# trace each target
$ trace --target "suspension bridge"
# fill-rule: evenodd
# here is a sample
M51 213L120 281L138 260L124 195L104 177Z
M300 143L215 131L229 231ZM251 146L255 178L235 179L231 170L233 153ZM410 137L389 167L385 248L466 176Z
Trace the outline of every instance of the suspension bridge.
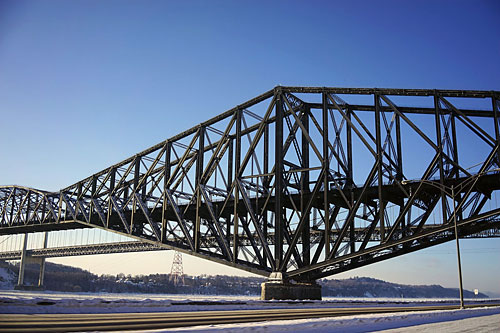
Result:
M500 233L500 208L496 199L500 184L500 133L498 120L500 91L294 87L279 86L263 94L108 168L57 192L51 192L20 186L0 186L0 236L86 228L95 228L116 233L152 249L171 249L269 277L271 281L263 285L264 298L297 297L321 297L317 279L443 243L459 237L497 237Z

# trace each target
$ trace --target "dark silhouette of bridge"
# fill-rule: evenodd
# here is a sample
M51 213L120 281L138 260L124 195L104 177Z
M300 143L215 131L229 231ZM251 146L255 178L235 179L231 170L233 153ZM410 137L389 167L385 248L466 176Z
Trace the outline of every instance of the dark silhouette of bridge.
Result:
M11 234L82 228L99 228L123 234L154 246L172 249L276 279L308 283L320 278L446 242L455 238L455 221L459 238L474 235L496 235L500 229L500 208L491 195L500 188L499 91L287 87L278 87L108 168L57 192L48 192L20 186L0 186L0 234Z

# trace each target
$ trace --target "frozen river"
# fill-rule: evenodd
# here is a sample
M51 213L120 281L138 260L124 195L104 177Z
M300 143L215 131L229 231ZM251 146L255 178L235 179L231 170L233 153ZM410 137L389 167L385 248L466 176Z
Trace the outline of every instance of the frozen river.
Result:
M458 300L446 299L399 299L377 298L326 298L322 301L260 301L258 296L168 295L146 294L77 293L10 291L0 291L0 316L11 314L76 313L158 312L206 311L223 310L247 310L297 308L301 309L325 307L380 307L437 304L458 304ZM472 309L361 315L326 318L263 322L252 323L202 326L182 329L178 328L174 331L197 332L233 331L250 332L329 332L333 331L356 332L395 330L400 332L409 330L427 332L439 331L452 332L462 332L474 330L478 332L500 332L500 307L481 307ZM499 300L466 300L466 305L474 302L486 305L493 301L499 304ZM167 332L170 330L157 330L154 332ZM467 330L456 330L467 326Z
M344 307L369 306L398 306L428 304L458 304L458 299L421 299L367 298L340 298L326 297L321 301L261 301L258 295L249 296L207 295L140 294L112 293L68 293L45 291L14 291L0 290L0 313L100 313L123 312L192 311L217 310L270 309L275 308ZM491 302L496 300L467 300L470 302Z

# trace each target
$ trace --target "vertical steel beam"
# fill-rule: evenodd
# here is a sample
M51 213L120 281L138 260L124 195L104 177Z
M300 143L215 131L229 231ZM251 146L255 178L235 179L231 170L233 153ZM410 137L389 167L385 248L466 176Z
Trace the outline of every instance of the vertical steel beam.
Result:
M166 233L168 231L166 230L167 226L166 215L168 207L168 201L166 193L169 187L169 180L171 173L171 155L172 145L171 141L167 141L165 145L164 167L163 176L163 192L162 194L163 198L162 213L162 217L161 242L165 244L167 237Z
M31 198L31 191L28 190L26 194L27 198L26 203L26 208L25 219L26 223L29 223L30 214Z
M42 195L40 200L43 200L41 215L41 221L43 224L46 215L46 211L47 209L46 205L47 203L43 196ZM91 213L91 210L90 211Z
M64 204L63 194L61 191L58 195L58 215L57 222L61 221L63 218L63 202ZM64 220L65 218L65 214L66 212L64 210Z
M401 128L401 120L400 115L396 113L395 115L396 131L396 141L397 165L396 180L401 183L403 179L403 168L402 151ZM404 217L401 221L401 228L403 233L403 237L407 236L406 235L406 229L405 220ZM400 213L403 209L404 205L404 199L400 206Z
M134 170L134 178L133 183L134 189L134 193L138 193L139 189L138 187L140 175L140 166L141 158L140 156L136 156L134 163L135 163ZM134 227L134 219L136 212L137 204L136 200L136 196L134 194L132 201L133 201L133 205L131 214L130 229L129 229L131 234L133 234L134 230L133 225Z
M201 232L200 234L201 224L200 209L202 204L201 181L202 176L203 172L204 162L203 160L204 156L204 149L205 127L200 125L198 132L198 155L196 161L196 173L195 177L196 199L196 218L194 239L195 241L195 252L199 252L201 240Z
M459 164L458 156L457 139L456 127L455 118L456 118L454 110L451 110L451 115L450 113L451 120L452 134L453 156L453 160L457 166ZM455 178L459 178L459 168L454 166L454 172L452 175L454 174ZM459 203L460 202L462 198L462 194L458 193L457 195L452 198L455 202L457 198ZM461 205L457 213L460 217L461 221L463 218L463 211ZM454 205L455 207L455 203L454 201Z
M454 110L451 110L450 118L451 117L452 136L453 154L453 159L456 164L459 165L457 142L456 124L455 119L456 118ZM459 171L458 167L454 167L455 171L454 173L456 178L460 177L459 176Z
M283 258L283 238L284 232L282 196L283 188L283 120L284 116L283 111L283 98L281 90L278 89L276 99L276 107L275 136L275 211L274 209L275 219L275 267L281 267L281 263Z
M440 120L441 110L439 104L439 96L436 91L434 94L435 120L437 147L438 147L439 163L439 168L440 178L439 176L441 195L441 203L443 223L446 223L447 219L447 203L445 193L443 189L445 176L443 162L443 153L442 140L441 125Z
M322 92L322 128L323 156L322 167L325 171L323 175L323 198L324 220L325 229L324 233L325 245L325 257L328 257L330 253L330 234L331 230L329 209L328 194L328 178L330 173L329 168L329 146L328 118L327 97L326 92Z
M113 168L110 171L109 190L108 203L107 220L107 224L108 228L110 224L110 221L113 210L112 198L115 185L115 180L116 170L117 169ZM133 222L133 212L131 218Z
M347 112L346 110L348 120L347 125L346 131L347 157L347 166L348 172L346 181L349 192L348 198L350 202L351 207L355 206L354 205L354 196L353 187L354 183L353 166L353 158L352 135L352 129L351 125L352 121L351 119L352 115L351 114L352 112L351 107L348 107ZM351 253L355 253L355 219L352 219L350 230L350 236L351 244L350 249Z
M227 173L228 177L227 188L227 195L229 198L232 194L231 193L231 188L233 181L233 172L234 150L234 139L230 137L229 140L230 140L228 146L228 163L227 168L228 172ZM230 213L226 219L226 239L228 244L231 244L231 215Z
M304 132L301 137L302 147L301 146L302 154L302 168L305 170L302 172L300 202L300 208L303 215L305 212L308 199L308 193L310 193L310 180L309 161L309 145L308 138ZM304 218L305 223L302 232L302 249L303 255L302 257L303 265L306 266L310 264L310 252L311 248L310 243L310 211ZM310 107L304 107L301 121L305 131L309 132L309 119Z
M263 153L263 173L268 175L269 171L269 126L266 122L264 130L264 136L263 140L264 144ZM264 239L268 242L268 214L267 210L262 212L263 231ZM263 180L263 186L268 189L269 187L269 177L265 176ZM265 250L263 254L266 261L268 259Z
M235 176L235 180L232 182L236 182L239 178L239 171L241 163L241 136L242 114L242 110L238 108L236 111L236 126L235 149L234 164ZM237 184L234 187L234 202L233 225L233 262L236 262L238 258L239 252L238 245L239 247L239 217L238 213L239 195L239 190Z
M94 203L92 199L95 199L97 188L97 179L95 175L93 175L91 181L91 198L89 214L91 222L92 221L93 211L95 210L94 207ZM98 216L95 224L98 224L99 218ZM45 210L45 204L44 206L44 212Z
M146 176L147 169L144 176L144 179L141 186L141 196L145 203L147 200L146 196L147 194L147 174Z
M109 186L110 190L110 194L111 196L111 191L112 193L115 187L116 181L116 168L112 168L110 171L111 175L110 176L110 182Z
M401 182L403 178L403 170L402 149L401 128L401 122L399 114L395 114L396 132L396 136L397 164L397 170L396 179Z
M499 120L498 110L497 99L494 93L492 93L492 105L494 116L494 125L495 131L496 145L500 147L500 137ZM500 148L497 154L497 166L499 166L500 168Z
M138 186L140 178L140 170L141 158L140 156L136 156L135 160L134 175L134 189L137 193L138 189Z
M377 162L378 190L379 209L380 235L380 240L382 244L385 239L385 211L382 186L383 186L382 167L382 163L383 153L381 143L381 125L380 118L381 114L380 105L380 98L378 93L374 93L375 111L375 126L376 134Z
M79 210L82 209L83 212L83 208L80 207L80 201L82 196L83 186L81 180L77 185L77 201L75 209L75 215L78 215Z
M13 219L14 219L15 202L16 194L16 189L15 187L12 191L12 198L10 214L10 222L11 224L14 223ZM7 206L7 203L6 204Z

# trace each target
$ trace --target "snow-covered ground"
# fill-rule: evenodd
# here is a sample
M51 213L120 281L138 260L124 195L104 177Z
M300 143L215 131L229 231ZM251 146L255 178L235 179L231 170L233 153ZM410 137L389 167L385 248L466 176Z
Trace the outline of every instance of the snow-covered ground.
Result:
M382 332L389 333L428 333L443 332L466 333L474 332L477 333L498 333L500 330L500 314L488 316L469 318L459 320L449 321L427 324L423 324L415 326L398 328L385 330Z
M130 312L193 311L296 308L390 306L419 305L424 304L457 304L457 300L443 299L439 300L433 299L341 298L327 298L322 301L261 301L256 296L173 295L127 294L93 293L71 293L14 291L0 290L0 314L17 313L95 313ZM398 328L402 332L407 332L412 325L415 333L439 331L450 332L470 331L481 332L500 332L500 307L482 307L473 309L459 310L416 312L346 316L341 317L285 321L276 321L242 324L201 326L183 329L151 331L156 332L180 331L185 332L231 332L237 329L240 333L247 332L329 332L333 331L352 332L378 331ZM500 301L500 300L482 300L484 304ZM476 302L481 300L466 300L466 303Z
M380 314L349 316L330 318L309 319L235 324L201 326L186 328L179 328L162 330L140 331L153 333L168 332L198 333L203 332L236 332L242 333L251 332L309 332L313 333L342 332L350 333L379 331L384 332L409 332L413 333L438 332L473 332L477 333L500 332L500 307L494 308L483 308L460 310L398 313L394 314Z
M462 310L418 312L412 312L392 314L380 314L311 319L289 320L283 320L264 322L236 324L212 325L159 330L139 331L152 333L171 332L195 333L206 332L236 332L242 333L269 332L309 332L313 333L340 332L352 333L359 332L407 332L414 333L455 332L495 333L500 332L500 307L495 308L482 308Z
M139 294L87 293L63 293L44 291L14 291L0 290L0 313L102 313L125 312L195 311L226 310L298 308L383 306L399 306L424 304L457 304L458 300L448 299L399 299L377 298L326 298L322 301L260 301L258 296L223 296L201 295L173 295ZM487 303L493 300L473 300Z

